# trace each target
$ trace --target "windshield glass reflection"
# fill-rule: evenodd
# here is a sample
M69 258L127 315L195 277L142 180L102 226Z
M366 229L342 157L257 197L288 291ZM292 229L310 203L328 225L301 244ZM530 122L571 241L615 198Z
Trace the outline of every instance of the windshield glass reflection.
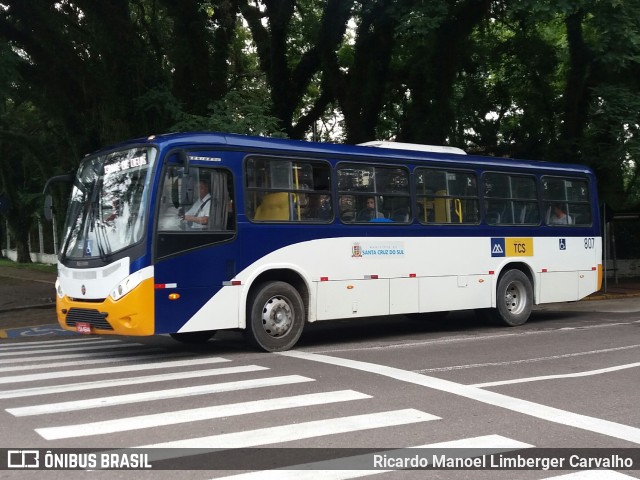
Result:
M109 255L140 241L143 235L146 218L148 192L151 173L156 154L154 149L145 147L125 150L94 157L86 160L81 164L73 187L67 219L62 255L72 259L104 258Z

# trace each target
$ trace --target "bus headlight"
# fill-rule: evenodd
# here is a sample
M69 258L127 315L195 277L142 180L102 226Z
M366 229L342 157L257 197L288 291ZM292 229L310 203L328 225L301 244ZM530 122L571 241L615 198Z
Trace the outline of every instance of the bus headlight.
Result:
M55 285L55 289L57 294L60 299L64 298L65 295L61 285L59 279L56 279Z
M133 289L139 283L132 281L134 280L130 276L118 284L116 288L112 291L110 295L113 300L116 301L123 297Z
M153 274L153 267L147 267L128 276L124 279L111 291L110 296L114 301L116 301L122 298L148 278L152 278Z

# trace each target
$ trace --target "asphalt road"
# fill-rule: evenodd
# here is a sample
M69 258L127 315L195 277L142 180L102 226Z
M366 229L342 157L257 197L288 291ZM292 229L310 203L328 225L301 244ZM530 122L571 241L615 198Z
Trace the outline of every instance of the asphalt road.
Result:
M533 457L593 451L583 449L598 448L602 454L635 452L634 469L497 470L493 469L433 470L427 478L534 479L640 478L640 407L640 298L545 306L536 310L527 324L516 329L479 325L474 315L463 311L438 324L412 322L400 317L325 323L307 328L296 350L280 354L263 354L248 349L237 332L221 332L203 348L184 347L167 337L137 338L83 337L32 342L0 341L0 447L25 449L161 447L151 463L168 468L179 466L187 471L93 472L106 478L211 478L231 476L266 462L297 465L316 460L317 452L355 457L365 448L389 450L421 446L480 448L492 452L533 451ZM335 478L352 478L365 472L373 478L425 478L425 471L356 472L351 459L345 472L331 471ZM186 448L260 448L256 450L229 451L210 464L207 456L185 458ZM87 472L47 472L48 478L72 478ZM311 478L329 478L327 471L307 471ZM39 472L0 472L26 478ZM271 473L265 478L285 478L285 472ZM291 447L320 449L295 451Z

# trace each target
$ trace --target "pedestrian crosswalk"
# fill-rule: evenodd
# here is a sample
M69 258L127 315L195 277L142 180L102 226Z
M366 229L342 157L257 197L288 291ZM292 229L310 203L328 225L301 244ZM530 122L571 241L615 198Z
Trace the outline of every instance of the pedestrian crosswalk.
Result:
M89 337L84 339L0 345L0 404L4 413L21 422L50 448L64 448L90 438L92 447L100 446L103 436L110 440L102 447L120 446L151 451L151 461L165 461L187 456L192 448L200 453L234 449L299 445L341 445L341 436L345 436L343 448L353 447L354 434L368 439L370 432L423 426L426 433L429 423L447 420L415 408L382 409L371 393L348 389L330 389L321 379L295 373L279 374L265 366L207 354L164 350L160 347L118 340ZM357 467L368 457L355 455L336 460L328 460L291 466L284 470L264 470L226 476L224 469L218 472L218 477L242 479L281 478L318 478L318 470L323 472L322 478L344 479L388 473L394 469ZM405 444L397 446L402 449L418 448L463 449L467 453L479 448L503 452L534 447L528 443L498 435L488 435L430 443L420 442L414 429ZM229 431L228 420L245 416L261 415L261 422L253 427ZM133 439L157 439L154 430L164 428L161 441L137 442ZM631 478L614 471L609 477L601 470L601 478ZM356 408L339 415L342 405L360 405ZM180 425L194 425L193 433L188 429L165 429ZM64 415L90 410L85 420L83 415ZM179 399L197 399L197 407L192 401L179 403ZM326 414L331 404L336 407L333 415ZM575 476L570 480L588 480L588 476ZM210 478L212 473L203 471L203 478ZM222 396L237 392L238 397Z

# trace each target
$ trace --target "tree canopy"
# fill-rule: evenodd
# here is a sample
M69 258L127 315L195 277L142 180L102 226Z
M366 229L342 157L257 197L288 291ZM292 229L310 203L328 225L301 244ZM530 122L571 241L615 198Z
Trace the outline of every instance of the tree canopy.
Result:
M598 174L601 198L616 209L636 207L640 199L638 159L640 152L640 0L510 1L468 0L135 0L0 0L0 193L10 198L12 207L5 217L21 246L40 206L39 194L47 177L74 169L84 154L122 139L178 130L212 130L354 143L375 139L394 139L407 142L455 145L473 153L589 164Z

